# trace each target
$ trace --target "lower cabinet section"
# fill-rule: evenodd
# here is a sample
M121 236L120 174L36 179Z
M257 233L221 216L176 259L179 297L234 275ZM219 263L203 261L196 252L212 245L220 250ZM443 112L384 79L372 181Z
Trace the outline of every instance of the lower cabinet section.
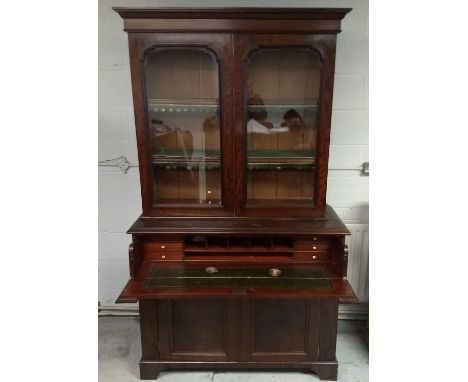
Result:
M206 299L158 299L140 300L140 315L142 346L142 358L140 363L141 379L154 379L163 369L252 369L259 368L308 370L318 374L321 379L337 380L337 364L335 356L338 300L330 298L298 299L252 299L240 298L234 299L208 298Z

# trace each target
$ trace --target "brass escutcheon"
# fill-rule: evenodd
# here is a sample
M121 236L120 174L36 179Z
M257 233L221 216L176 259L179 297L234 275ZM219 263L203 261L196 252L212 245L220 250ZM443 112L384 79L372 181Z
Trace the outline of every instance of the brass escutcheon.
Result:
M205 271L207 273L211 274L216 273L218 272L218 268L211 266L210 266L206 268Z
M269 270L269 274L274 277L280 276L282 272L281 271L281 270L274 268L273 268Z

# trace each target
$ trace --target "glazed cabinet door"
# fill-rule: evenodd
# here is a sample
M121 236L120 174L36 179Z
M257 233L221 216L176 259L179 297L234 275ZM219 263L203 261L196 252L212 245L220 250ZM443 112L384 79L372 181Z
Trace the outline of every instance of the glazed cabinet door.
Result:
M236 211L238 215L251 216L297 216L316 217L325 215L325 204L334 66L336 35L288 35L262 34L256 35L244 34L234 36L234 72L240 74L234 77L234 125L237 181L236 186Z
M233 214L232 169L232 93L232 61L231 36L227 34L164 34L129 33L129 41L136 125L139 157L140 175L144 216L224 216Z
M230 361L236 359L237 329L237 301L224 299L166 299L158 301L159 343L161 360L193 361Z

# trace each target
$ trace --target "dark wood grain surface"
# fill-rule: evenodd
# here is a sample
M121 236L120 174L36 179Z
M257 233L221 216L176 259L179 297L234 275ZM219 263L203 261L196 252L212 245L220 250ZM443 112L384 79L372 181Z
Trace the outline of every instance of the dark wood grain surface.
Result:
M219 8L194 9L188 8L121 8L117 7L113 8L124 20L124 30L128 32L165 32L196 31L253 33L253 31L266 32L309 33L339 33L342 19L352 9L346 8L320 8L314 9L292 8Z
M337 32L341 32L341 20L351 10L346 8L213 8L203 9L181 8L113 8L124 19L124 30L128 31L131 74L143 212L128 231L134 241L129 249L130 279L116 302L140 302L140 323L142 346L140 373L141 379L154 379L164 369L237 369L268 368L309 370L317 374L320 379L336 380L338 365L335 356L338 302L356 302L357 298L346 277L347 265L345 238L350 232L326 201L331 118ZM222 203L217 205L155 203L150 135L145 84L144 61L149 51L160 48L197 48L210 51L216 59L219 70L219 85ZM321 69L319 100L317 104L317 137L314 145L315 177L313 183L313 201L306 205L291 203L280 206L249 204L247 200L246 125L246 65L253 51L276 48L308 50L318 55ZM145 283L153 269L203 269L208 266L225 267L236 271L250 267L257 269L321 269L325 271L328 288L254 286L206 286L145 288Z
M218 219L214 218L149 218L141 217L137 219L127 233L136 234L164 234L172 236L181 235L188 235L196 233L203 234L214 234L224 235L228 234L247 235L277 234L290 235L336 234L347 235L350 233L345 225L330 206L327 206L325 217L320 219L310 219L290 218L286 217L280 218L222 218Z
M225 7L221 8L211 7L201 8L177 7L150 7L146 8L134 7L113 7L113 10L117 12L123 19L137 18L152 19L156 18L171 19L177 18L192 19L208 18L221 19L252 19L256 20L265 19L280 19L284 20L301 19L317 20L328 19L341 20L348 13L353 9L351 8L291 8L277 7L273 8L261 7Z

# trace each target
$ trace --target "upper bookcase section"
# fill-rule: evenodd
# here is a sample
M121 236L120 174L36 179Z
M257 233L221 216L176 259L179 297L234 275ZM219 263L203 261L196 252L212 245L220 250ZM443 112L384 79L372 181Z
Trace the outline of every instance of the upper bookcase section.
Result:
M302 8L206 8L202 9L182 8L127 8L115 7L114 9L124 20L124 30L128 32L166 32L189 31L250 33L254 30L259 33L279 32L296 33L330 33L335 34L341 32L341 21L351 9L347 8L316 8L312 9ZM198 22L194 23L195 18Z
M124 18L124 29L128 32L130 63L143 212L144 217L276 217L321 218L325 217L336 42L342 20L350 9L246 8L210 9L165 8L151 9L113 8Z

